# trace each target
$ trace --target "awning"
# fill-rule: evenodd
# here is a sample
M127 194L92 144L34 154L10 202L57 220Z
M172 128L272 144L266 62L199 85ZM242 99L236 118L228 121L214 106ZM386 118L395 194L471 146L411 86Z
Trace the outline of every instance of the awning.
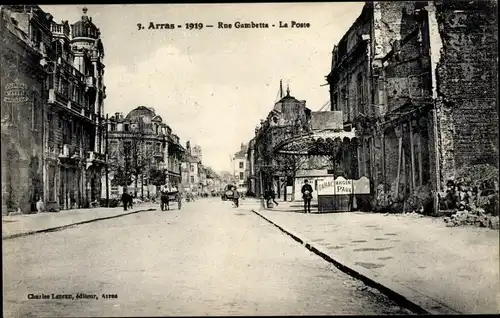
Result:
M289 155L330 155L334 153L344 145L346 145L359 142L358 141L355 130L353 129L349 131L318 130L291 138L285 140L274 147L273 152L278 154Z

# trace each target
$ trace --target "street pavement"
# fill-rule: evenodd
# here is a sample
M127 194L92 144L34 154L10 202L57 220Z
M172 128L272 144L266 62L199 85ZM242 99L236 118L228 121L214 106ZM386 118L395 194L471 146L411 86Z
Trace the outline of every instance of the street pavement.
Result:
M26 214L2 216L2 239L16 237L47 230L54 229L90 221L116 217L128 214L135 213L153 208L157 208L159 204L144 203L136 204L130 209L124 212L123 207L108 208L104 207L88 209L80 209L62 210L59 212L45 212L34 214Z
M389 214L354 212L318 214L304 214L299 202L283 202L273 209L261 209L255 200L254 210L287 232L293 235L352 270L405 297L431 313L455 314L453 313L487 314L500 313L499 242L499 232L488 228L466 227L448 228L441 218L423 217L417 214Z
M71 227L60 231L24 236L3 241L4 290L3 299L4 317L135 316L200 315L286 315L341 314L412 314L407 310L399 307L384 295L342 272L326 261L307 250L250 210L252 204L251 200L242 200L241 208L233 208L230 202L222 202L218 197L184 203L181 210L143 212ZM74 299L28 299L29 294L70 294ZM99 299L75 299L78 293L95 294ZM117 298L103 298L103 294L116 295Z

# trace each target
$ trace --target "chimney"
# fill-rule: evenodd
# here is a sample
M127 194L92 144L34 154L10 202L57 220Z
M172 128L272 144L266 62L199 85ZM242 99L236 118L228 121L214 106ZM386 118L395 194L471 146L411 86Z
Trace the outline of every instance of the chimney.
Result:
M186 144L186 150L189 155L191 155L191 150L190 141L187 141Z

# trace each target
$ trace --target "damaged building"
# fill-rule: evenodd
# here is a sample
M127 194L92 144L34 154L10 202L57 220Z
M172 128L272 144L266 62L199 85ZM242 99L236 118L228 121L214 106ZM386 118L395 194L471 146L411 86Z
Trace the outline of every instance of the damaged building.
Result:
M412 197L424 192L437 202L437 193L444 191L448 181L453 180L464 170L479 164L498 166L498 116L496 100L497 92L497 3L492 1L406 1L402 2L367 2L358 18L333 50L331 71L327 77L330 88L331 110L343 112L344 130L355 128L359 142L356 169L359 176L366 176L372 180L374 199L379 198L381 193L390 191L393 200ZM384 205L380 200L374 200L375 205Z

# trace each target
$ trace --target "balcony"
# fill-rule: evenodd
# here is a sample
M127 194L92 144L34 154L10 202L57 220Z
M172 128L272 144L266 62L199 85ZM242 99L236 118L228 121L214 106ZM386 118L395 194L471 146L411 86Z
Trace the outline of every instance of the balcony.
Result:
M95 77L91 76L85 76L85 80L86 86L92 88L96 89L97 82Z
M68 144L63 144L63 145L58 147L59 157L61 159L65 158L69 158L70 156L70 145Z
M163 156L164 156L162 152L156 151L153 153L153 156L156 158L163 158Z
M105 154L98 153L93 151L88 151L87 154L87 158L86 156L87 163L104 163L106 162L106 158Z

